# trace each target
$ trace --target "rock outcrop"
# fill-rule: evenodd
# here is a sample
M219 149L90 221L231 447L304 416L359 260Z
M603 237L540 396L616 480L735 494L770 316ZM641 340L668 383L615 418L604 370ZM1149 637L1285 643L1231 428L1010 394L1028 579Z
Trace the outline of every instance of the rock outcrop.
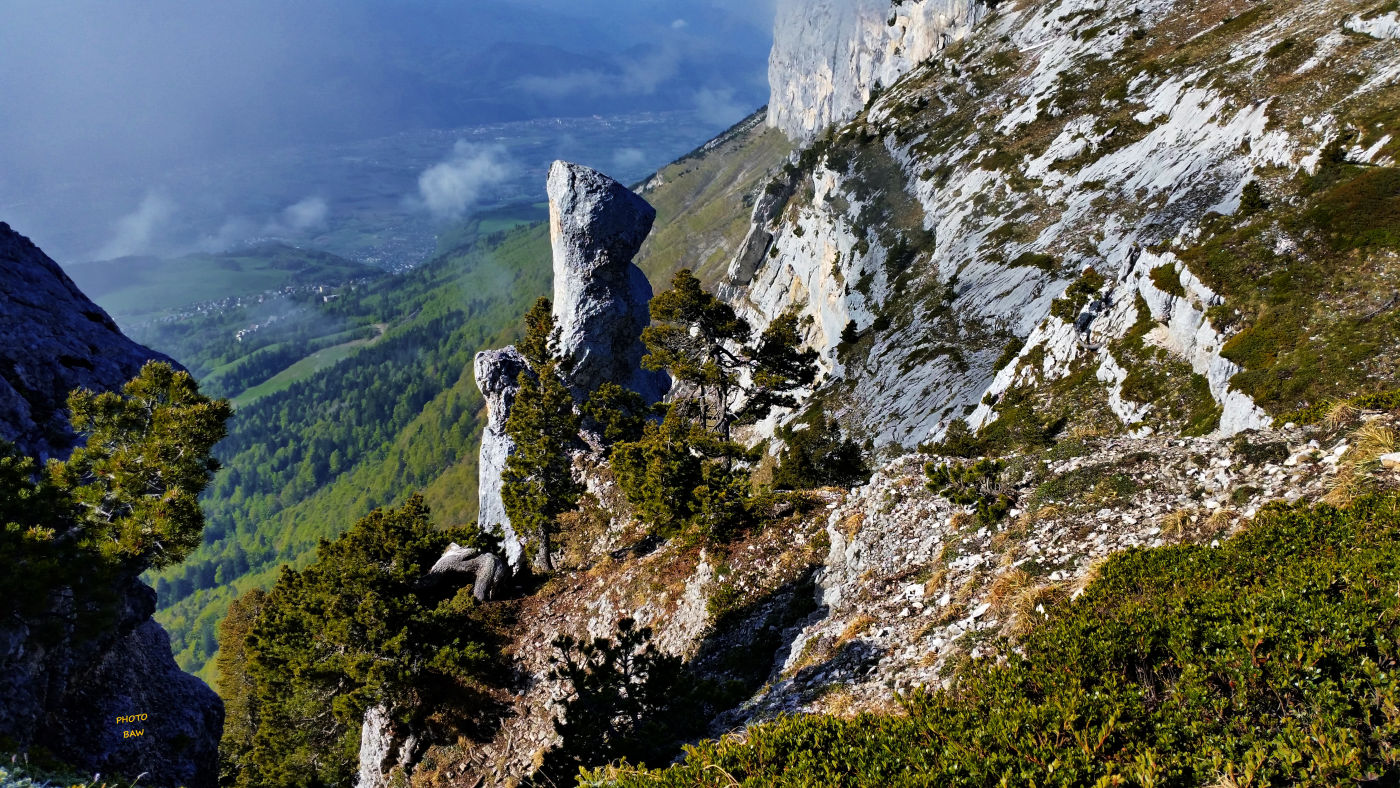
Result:
M0 738L23 750L39 746L76 768L131 776L146 773L143 784L213 786L217 779L217 747L222 732L223 703L200 679L181 671L173 659L168 635L153 619L156 594L131 571L73 567L70 578L56 577L39 614L13 614L0 619ZM0 223L0 440L13 442L21 452L36 456L65 456L76 441L67 424L65 401L71 389L114 390L136 375L147 360L166 358L126 338L104 311L87 298L47 255L4 223Z
M202 680L182 671L173 659L168 634L152 618L156 601L155 591L132 575L115 591L122 603L118 618L108 631L95 635L81 631L73 594L66 588L55 596L59 601L52 612L66 630L61 641L43 637L39 629L53 622L24 622L0 631L0 664L5 667L0 686L0 733L26 745L39 744L73 766L134 777L145 772L147 782L156 785L213 786L217 780L218 746L224 718L223 702Z
M64 409L68 393L79 386L99 391L117 388L136 375L146 360L173 361L126 338L106 312L86 297L56 263L27 238L0 221L0 439L14 444L22 454L45 457L65 454L74 445Z
M559 330L563 377L577 401L581 401L602 382L615 382L639 393L650 402L658 401L669 389L668 376L640 368L645 350L639 336L650 321L649 302L654 293L645 275L632 261L651 229L656 213L652 206L618 182L592 169L557 160L550 170L548 185L554 278L553 311ZM479 525L502 534L510 566L519 566L522 545L510 526L501 497L501 473L514 446L505 430L519 375L529 364L514 347L480 352L475 359L476 383L487 401L488 421L483 434L479 463Z
M549 172L548 187L554 278L553 310L560 330L560 350L566 361L566 378L577 399L581 399L603 382L618 382L654 402L664 395L669 385L665 374L640 369L640 361L645 352L639 336L650 321L648 307L653 291L644 273L632 262L651 229L656 215L655 209L623 185L595 170L557 160Z
M874 90L889 87L905 73L965 34L986 14L986 4L977 0L923 0L919 2L876 0L780 0L769 67L770 98L768 123L796 139L811 138L832 124L851 118L865 105Z
M481 602L489 601L495 597L498 586L508 576L509 571L504 561L495 554L461 546L453 542L429 571L429 578L447 581L456 578L471 578L474 598Z
M396 771L406 775L416 762L420 748L420 738L394 720L390 710L381 704L370 708L365 714L362 725L359 758L360 767L356 788L387 788L391 783L391 776Z
M501 497L501 476L507 458L515 446L504 430L518 387L519 373L529 368L526 359L512 346L502 349L478 352L474 361L475 380L486 401L488 416L483 432L479 457L479 505L478 522L481 527L501 532L509 563L513 566L518 565L522 548L520 541L510 526Z

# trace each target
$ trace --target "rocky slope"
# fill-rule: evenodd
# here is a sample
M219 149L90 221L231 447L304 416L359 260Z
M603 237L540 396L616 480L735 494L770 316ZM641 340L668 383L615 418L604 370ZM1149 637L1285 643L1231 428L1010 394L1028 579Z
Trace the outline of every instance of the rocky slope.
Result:
M165 357L139 345L124 336L109 315L84 295L58 265L28 239L0 221L0 369L0 440L11 442L25 455L48 457L66 453L74 441L63 409L69 391L82 386L101 391L115 389L134 376L148 359L170 361Z
M67 567L77 578L54 577L42 615L11 614L0 622L0 738L22 751L37 747L85 771L145 776L146 784L212 786L217 774L217 746L223 722L223 703L203 682L177 668L166 632L151 618L156 602L154 591L129 571L113 573L108 588L91 587L107 574L94 567ZM148 359L168 360L124 337L106 314L83 295L56 264L28 240L0 222L0 360L1 436L31 455L64 456L75 440L67 428L66 397L71 388L84 387L99 391L119 389Z
M658 642L701 674L736 681L750 690L712 723L716 735L783 711L847 713L888 707L895 689L948 682L966 660L993 655L1093 578L1097 561L1113 551L1183 542L1207 544L1244 528L1269 501L1345 501L1358 491L1400 483L1378 457L1395 449L1395 414L1338 407L1327 424L1315 424L1325 403L1393 386L1400 258L1400 61L1393 4L1138 0L1067 0L1055 3L782 3L771 65L770 124L794 138L800 149L740 201L728 194L691 206L705 217L750 215L748 231L712 284L758 327L794 305L808 318L807 341L820 352L824 375L807 406L824 409L885 460L870 483L852 490L820 490L786 501L760 530L717 548L649 543L602 465L582 458L578 467L593 496L571 526L559 574L539 593L510 605L522 627L512 653L526 680L494 741L435 750L414 780L427 784L507 783L532 771L555 740L550 720L562 695L547 673L555 633L607 636L625 615L657 628ZM1008 517L988 522L925 485L924 467L957 448L1002 458L996 489L1015 503ZM646 268L658 284L687 257L671 253ZM734 158L765 148L758 135L727 143ZM787 413L747 435L775 452L774 427Z

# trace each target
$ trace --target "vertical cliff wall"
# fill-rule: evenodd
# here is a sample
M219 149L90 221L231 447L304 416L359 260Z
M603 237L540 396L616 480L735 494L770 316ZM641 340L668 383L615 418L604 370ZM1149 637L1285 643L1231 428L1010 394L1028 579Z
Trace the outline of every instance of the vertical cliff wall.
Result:
M811 138L830 125L853 117L866 103L874 90L892 85L901 76L957 39L964 37L987 11L981 0L908 0L892 4L886 0L780 0L769 67L770 97L768 122L794 138Z

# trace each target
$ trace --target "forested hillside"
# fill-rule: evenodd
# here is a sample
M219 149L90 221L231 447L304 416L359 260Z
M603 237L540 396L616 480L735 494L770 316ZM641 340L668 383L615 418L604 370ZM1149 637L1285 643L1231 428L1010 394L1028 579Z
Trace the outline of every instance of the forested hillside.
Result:
M441 525L472 522L476 506L476 456L481 400L471 375L471 358L480 349L509 342L518 314L549 286L548 235L541 224L479 239L469 237L464 245L407 274L342 292L339 299L313 304L318 321L344 329L346 337L380 336L330 367L239 407L228 437L216 451L226 466L203 499L209 522L204 543L184 565L154 578L160 601L159 619L170 631L178 660L186 668L201 673L217 648L215 629L233 597L254 586L268 586L282 563L305 564L320 538L335 536L373 508L398 502L417 489L423 491ZM214 391L232 372L225 370L210 375Z

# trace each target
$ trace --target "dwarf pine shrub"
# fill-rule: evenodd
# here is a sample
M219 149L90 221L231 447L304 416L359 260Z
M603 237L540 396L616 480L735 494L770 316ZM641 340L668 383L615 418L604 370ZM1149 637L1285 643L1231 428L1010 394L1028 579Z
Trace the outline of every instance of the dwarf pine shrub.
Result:
M663 770L603 769L584 776L590 784L686 786L757 785L830 786L1342 785L1393 784L1400 778L1400 678L1400 495L1363 498L1345 508L1269 505L1246 530L1219 547L1183 546L1128 550L1109 560L1080 598L1063 606L1002 661L972 661L954 687L902 696L906 715L792 716L750 728L742 738L707 741L688 749L685 761Z

